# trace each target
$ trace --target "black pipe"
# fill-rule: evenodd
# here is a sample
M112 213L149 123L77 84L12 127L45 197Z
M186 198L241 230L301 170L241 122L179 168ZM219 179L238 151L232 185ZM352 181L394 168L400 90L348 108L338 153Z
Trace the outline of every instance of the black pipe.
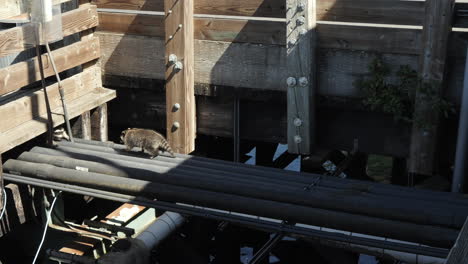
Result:
M247 179L252 182L255 178L263 183L265 182L281 184L282 185L295 186L303 190L304 185L309 186L316 186L313 188L325 188L337 190L341 193L347 190L351 193L364 193L372 199L382 199L382 197L395 197L408 198L402 203L412 203L409 201L423 201L430 202L432 207L439 207L444 208L449 204L455 206L468 206L468 201L459 197L449 199L449 197L434 198L427 194L432 193L437 197L438 192L421 192L413 190L402 193L393 193L393 191L387 193L381 190L389 185L382 185L377 189L359 185L350 185L347 187L345 180L341 180L344 186L333 186L338 184L331 182L327 182L326 176L320 176L308 179L301 182L296 181L288 181L288 178L276 178L272 177L267 179L261 176L255 176L259 172L255 171L255 175L251 169L250 174L246 174L238 172L229 172L226 167L222 170L218 170L207 168L210 164L205 164L198 166L188 167L193 165L186 165L189 161L178 163L177 168L187 167L192 174L196 172L213 173L221 174L225 176L231 176L232 179ZM67 153L75 153L105 157L128 161L132 161L148 165L160 165L165 167L169 167L168 163L157 160L144 159L133 156L119 155L108 152L101 152L93 150L78 149L70 147L62 147L57 148L59 151L63 151ZM61 155L57 151L39 148L34 148L30 151L37 153L45 153L55 155ZM75 157L77 158L91 159L84 157ZM463 223L463 220L458 224Z
M294 235L305 238L314 238L366 246L371 246L375 248L379 248L435 257L445 258L448 254L449 249L437 248L409 244L405 242L394 242L390 241L345 235L345 234L322 231L309 228L290 225L286 225L260 219L254 216L250 215L233 214L229 212L218 210L214 211L210 209L170 203L162 201L150 200L145 198L104 191L100 190L33 178L9 174L5 175L5 180L17 183L30 185L83 195L93 196L92 197L124 203L130 203L146 207L156 208L162 210L177 212L182 214L208 218L220 221L226 221L246 226L267 232L277 232Z
M145 181L118 177L54 167L55 166L12 160L5 162L5 169L11 173L20 173L45 179L70 183L133 194L144 194L161 200L185 203L192 203L197 205L279 219L360 233L386 237L442 247L450 247L458 236L458 230L427 225L420 225L390 220L313 208L291 204L250 198L223 193L219 193L165 184L158 184Z
M468 213L468 207L451 208L450 206L445 208L441 207L437 208L435 204L429 203L407 201L395 198L379 197L370 197L366 194L350 192L339 190L331 192L312 187L308 190L304 190L307 184L299 188L273 184L266 182L242 181L234 181L213 175L199 173L195 170L191 171L177 168L168 171L160 170L151 166L145 166L145 169L140 169L138 164L132 164L116 161L113 166L63 157L57 157L25 152L18 159L30 162L44 163L70 169L83 168L91 172L161 183L221 192L255 198L315 207L319 208L366 215L389 219L429 225L437 225L455 228L462 228Z
M417 189L418 195L415 197L412 193L416 190L401 186L391 185L348 179L345 180L332 177L325 177L321 175L283 170L279 169L251 165L211 159L186 155L176 154L176 158L172 158L163 156L159 156L152 160L147 160L151 162L162 162L175 166L182 164L187 165L195 165L199 167L215 169L223 171L234 171L248 175L254 174L258 177L268 178L269 181L276 179L290 182L309 183L313 180L318 181L318 185L322 185L335 188L347 188L359 191L363 191L380 195L386 195L408 197L408 198L425 199L433 201L440 199L447 202L455 198L459 199L459 203L468 205L468 200L463 195L445 192L436 192L429 190ZM81 140L79 144L63 141L58 143L60 149L71 151L77 151L76 148L104 153L125 155L135 157L136 152L129 152L125 150L125 146L113 143L106 143L102 145L93 141ZM85 142L92 142L88 144Z

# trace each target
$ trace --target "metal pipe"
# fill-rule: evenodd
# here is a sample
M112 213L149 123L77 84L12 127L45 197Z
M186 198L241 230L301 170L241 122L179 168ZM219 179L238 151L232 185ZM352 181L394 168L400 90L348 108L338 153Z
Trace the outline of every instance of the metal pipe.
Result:
M421 225L366 216L313 208L291 204L234 195L165 184L158 184L146 181L118 177L60 168L49 165L32 163L14 160L8 160L4 165L6 170L15 173L34 176L45 179L82 185L133 194L143 194L166 201L175 201L185 203L191 203L223 210L227 210L266 217L288 220L302 223L380 236L443 247L451 247L458 235L458 230L428 225Z
M147 160L150 162L164 162L168 166L174 167L181 164L188 165L194 165L205 168L209 168L224 171L235 171L246 175L267 178L268 181L277 180L307 184L314 182L320 186L325 186L333 188L348 188L357 191L361 191L378 195L407 197L417 199L424 199L434 201L438 200L447 202L455 198L459 198L458 202L464 204L468 205L468 201L461 195L452 193L438 192L420 189L417 190L418 196L413 195L415 189L410 190L406 187L391 185L348 179L344 180L315 174L288 171L272 168L256 166L219 160L215 162L211 159L186 155L176 154L176 158L165 157L159 156L152 160ZM100 152L118 154L135 157L135 153L125 151L125 146L118 144L110 144L102 145L96 142L92 142L85 140L81 140L79 144L62 141L58 143L60 149L77 152L76 148ZM234 176L239 178L239 175Z
M186 170L177 168L164 170L153 166L145 166L144 170L138 163L131 164L117 160L111 161L115 164L110 165L73 159L65 157L57 157L25 152L18 159L29 162L44 163L70 169L75 169L128 178L134 178L147 181L201 189L226 193L267 200L303 205L352 213L361 214L389 219L434 225L461 228L467 216L461 212L468 212L468 207L460 207L453 211L451 207L442 208L430 203L416 203L394 198L387 198L373 199L359 193L349 193L341 191L335 191L331 192L313 188L309 191L304 191L305 184L300 189L286 185L278 185L265 182L243 181L230 181L216 175L202 174L198 173L194 170Z
M64 115L64 120L66 125L67 131L69 137L71 142L74 142L72 131L70 123L70 120L67 108L65 101L65 98L64 89L62 85L61 80L59 73L55 64L55 60L54 59L48 42L46 38L45 41L45 46L53 69L56 77L59 89L59 92L62 104Z
M60 183L33 178L9 174L5 174L5 179L12 182L47 188L83 195L124 203L130 203L147 207L153 207L161 210L165 210L222 221L227 221L268 232L278 232L292 235L296 235L301 238L313 238L340 242L345 243L350 243L378 248L382 248L409 253L438 257L445 258L449 254L447 249L436 248L425 246L419 246L407 242L394 240L390 241L376 237L362 237L357 234L353 237L344 234L343 231L337 233L337 230L317 228L305 225L301 226L285 225L279 220L264 218L260 218L252 215L242 214L190 205L184 204L176 204L133 196L84 187Z
M468 56L466 60L464 78L463 93L462 97L458 131L458 137L457 141L455 162L454 173L452 184L452 192L462 193L464 188L465 180L468 170L467 171L468 165Z
M166 212L147 228L139 235L135 238L143 242L147 249L151 249L157 246L165 239L185 222L185 218L181 215L177 213L171 212Z

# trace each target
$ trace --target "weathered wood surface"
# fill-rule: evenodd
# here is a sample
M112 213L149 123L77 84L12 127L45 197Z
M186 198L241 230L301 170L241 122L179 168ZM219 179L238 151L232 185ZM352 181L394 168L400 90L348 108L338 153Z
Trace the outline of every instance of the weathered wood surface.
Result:
M436 95L442 95L445 88L445 78L449 41L449 36L451 32L455 0L426 0L426 13L422 38L422 50L420 60L420 67L419 71L422 82L430 87ZM427 92L417 91L416 95L414 116L418 118L418 122L414 122L411 139L409 168L409 172L426 175L431 175L435 172L436 164L438 130L440 119L440 113L435 113L433 103L427 99Z
M82 139L90 140L91 138L91 118L90 111L87 111L83 113L80 118L81 124L81 133Z
M45 114L39 118L34 119L20 125L3 133L0 142L0 153L7 151L41 134L47 131L47 124L42 120L46 119ZM85 112L95 108L117 97L115 91L102 88L96 88L85 95L78 98L67 103L70 119L78 116ZM53 114L53 123L54 127L64 123L63 114L63 109L61 106L52 110Z
M263 90L285 90L286 70L286 52L283 46L230 43L195 40L195 83L248 88ZM96 34L101 39L103 73L107 76L124 76L148 79L164 80L164 48L162 39L106 33L101 32ZM355 51L322 49L317 53L318 85L318 94L327 95L353 97L359 96L359 89L352 84L359 76L363 76L368 73L368 66L375 57L375 53ZM416 70L418 57L411 55L383 54L382 57L385 62L394 67L407 64ZM147 49L136 49L131 47L147 47Z
M173 150L178 153L187 154L195 150L196 124L196 120L194 86L194 32L193 15L194 1L165 0L164 4L166 17L165 22L165 74L166 86L167 118L167 139ZM174 61L170 61L170 56L176 56Z
M100 44L98 38L93 38L85 41L81 41L71 45L52 51L56 63L57 69L60 72L67 70L93 60L99 58L100 54ZM39 66L37 58L33 58L26 61L20 62L0 70L0 95L3 95L21 88L36 81L40 80ZM54 75L54 72L47 55L43 54L42 57L44 64L44 70L45 78Z
M0 31L0 56L4 56L15 53L20 52L32 47L32 45L25 44L25 40L28 43L34 43L32 38L34 37L34 27L30 24L26 24L26 25L9 29L8 30ZM90 28L96 27L98 24L98 20L96 7L93 5L86 4L75 10L70 11L63 14L62 19L63 32L64 36L68 36Z
M395 24L410 25L421 25L424 15L424 3L419 1L379 0L317 0L317 20L371 23ZM212 1L206 0L195 1L195 14L202 14L267 17L271 17L282 18L286 17L285 0L237 0L239 1L225 0ZM94 0L93 2L101 8L126 9L134 10L159 11L163 11L163 0Z
M30 120L37 118L40 120L41 116L46 116L47 110L45 102L45 95L42 89L34 92L30 92L25 95L21 94L17 97L12 98L0 101L0 114L2 122L0 124L0 134ZM89 92L97 86L96 77L100 77L96 73L100 72L98 68L93 68L84 72L63 80L62 84L65 88L65 96L66 100L73 100L80 97ZM51 109L55 109L62 106L57 84L54 84L46 88Z
M317 123L321 125L317 133L317 148L352 150L354 139L359 139L359 149L364 152L403 157L408 156L410 126L395 123L391 116L370 112L329 107L319 107L317 113ZM112 127L147 127L164 131L166 123L166 110L164 94L145 89L132 89L118 88L119 97L109 105L112 114L109 121ZM274 98L262 101L242 100L241 105L240 131L241 139L264 142L287 142L286 93L282 92L278 99ZM232 138L232 103L230 98L197 96L197 134Z
M92 140L102 141L104 142L108 141L108 109L107 104L103 104L95 109L91 117L91 136Z
M287 0L287 18L286 22L287 46L286 54L287 80L283 79L283 83L287 88L287 118L288 128L287 132L288 140L288 153L307 155L311 153L315 139L316 122L315 115L316 106L315 103L315 95L317 91L317 81L316 77L317 67L316 55L317 47L316 16L316 0L310 0L305 2L298 0Z
M450 251L449 255L445 264L456 264L467 263L468 261L468 217L459 235L455 244Z
M194 24L194 33L195 39L203 40L256 43L285 45L285 29L284 22L280 21L254 20L205 17L195 17ZM97 30L108 32L121 33L157 37L164 37L164 17L156 15L134 14L99 12L99 18L100 24Z

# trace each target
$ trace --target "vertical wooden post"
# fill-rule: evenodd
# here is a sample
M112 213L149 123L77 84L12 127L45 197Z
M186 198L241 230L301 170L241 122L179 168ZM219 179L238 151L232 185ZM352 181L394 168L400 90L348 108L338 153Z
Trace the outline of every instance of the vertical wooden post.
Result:
M91 139L104 142L108 141L108 117L107 104L103 104L95 109L91 117Z
M287 90L288 104L288 152L296 154L310 154L314 138L315 120L315 114L314 95L316 87L315 46L316 48L316 0L287 0L287 59L288 79L284 81L288 86Z
M196 119L194 88L194 42L193 19L193 0L164 0L165 16L165 33L166 49L165 53L166 69L166 93L167 115L167 137L170 144L175 152L186 154L192 152L195 148Z
M91 138L91 116L90 111L86 111L86 112L82 114L80 118L81 120L81 135L83 139L90 140Z
M455 0L426 0L426 12L422 37L423 41L422 50L420 58L420 71L422 82L434 88L437 95L442 95L444 77L449 37L451 31ZM414 116L419 120L413 124L410 152L409 172L414 174L431 175L434 173L436 159L437 131L440 119L440 114L434 112L432 104L427 99L426 93L417 90L416 96Z

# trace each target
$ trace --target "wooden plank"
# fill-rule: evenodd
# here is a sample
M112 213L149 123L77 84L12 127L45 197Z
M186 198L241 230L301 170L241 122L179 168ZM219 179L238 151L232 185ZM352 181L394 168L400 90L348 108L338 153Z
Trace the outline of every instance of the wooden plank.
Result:
M350 22L373 23L389 24L412 25L421 25L424 18L424 1L411 1L389 0L317 0L317 19L327 21L343 21Z
M283 83L287 84L288 110L288 152L296 154L310 154L312 148L315 140L315 94L317 89L316 72L316 0L301 1L295 0L288 0L287 5L288 9L286 26L287 24L287 80L283 80Z
M47 110L45 102L45 96L42 90L28 93L27 95L19 95L18 98L13 98L7 101L0 101L0 116L2 116L2 121L0 124L0 133L7 131L24 123L36 118L38 119L42 116L46 116ZM96 87L97 87L96 74L101 70L97 68L93 68L84 72L63 80L62 84L65 89L65 96L66 100L73 100L82 96ZM62 106L57 84L54 84L47 87L47 94L51 109L54 109ZM45 123L48 120L44 119Z
M235 1L229 0L219 0L215 1L205 0L196 0L194 4L194 13L199 14L231 15L236 16L277 17L282 18L285 16L285 5L283 0L239 0ZM152 11L164 11L164 0L93 0L92 3L96 4L99 8L121 9Z
M100 46L98 38L93 38L85 41L81 41L65 47L52 51L58 71L61 72L72 68L93 60L99 58L100 54ZM33 58L26 61L17 63L5 68L0 69L0 95L3 95L12 92L36 81L40 80L39 67L37 58ZM44 64L44 73L46 77L54 75L54 71L49 61L47 54L42 55Z
M423 32L422 50L420 60L420 76L424 85L427 84L433 91L436 95L442 96L444 85L446 61L448 50L449 36L451 32L452 22L455 0L428 0L426 3L426 14ZM438 128L440 120L440 113L434 113L434 107L432 101L428 101L426 93L418 90L416 93L414 116L418 118L418 122L414 122L411 140L409 170L410 173L426 175L432 175L437 166L436 157L438 132Z
M0 153L7 151L41 134L46 132L47 128L46 124L40 120L35 119L9 130L2 134L0 141ZM78 116L85 112L95 108L111 100L116 97L115 91L102 88L96 88L87 94L68 103L68 109L70 117L73 118ZM64 121L63 116L63 108L61 107L52 110L54 127L63 124ZM40 117L45 119L45 116Z
M165 61L164 65L167 65L165 70L167 111L167 138L174 151L178 153L188 154L195 149L196 125L195 99L194 94L194 60L193 1L165 0L164 4L166 16L165 23ZM171 56L176 56L174 61L170 61Z
M285 45L285 29L284 22L276 20L271 21L261 20L233 19L228 19L208 17L196 17L194 21L194 29L195 39L203 40L256 43L281 45ZM99 18L100 24L97 30L108 32L121 33L157 37L164 37L164 29L163 16L153 15L103 12L99 12Z
M92 115L91 123L92 139L93 140L101 141L105 142L108 141L108 117L107 104L103 104L95 109Z
M226 86L250 88L260 90L285 90L284 81L287 77L286 73L285 48L281 46L231 43L195 40L195 81L200 88L207 84L218 86ZM164 80L164 47L162 39L99 32L95 34L100 38L102 51L101 61L104 75L109 77L116 76L122 76L136 78L143 80ZM322 49L317 53L318 75L318 94L330 96L360 97L360 90L352 84L359 78L369 73L368 66L376 56L376 53L335 49ZM386 53L379 56L395 70L401 65L408 65L414 69L417 69L418 56ZM462 78L451 78L449 91L457 91L462 83ZM464 61L455 65L451 72L456 71L463 74ZM131 85L138 80L134 79L126 85ZM131 47L148 47L145 49L135 49ZM116 83L106 83L106 85L116 85ZM146 88L150 84L142 84ZM461 67L461 71L456 70Z
M30 23L22 26L0 31L0 56L4 56L15 53L20 52L32 47L32 45L25 44L25 40L28 43L34 43L32 38L34 37L34 28ZM94 27L98 26L98 20L96 8L95 6L87 4L80 7L80 8L67 12L62 15L63 36L69 36L75 33Z
M446 264L454 264L467 263L468 261L468 217L459 235L455 244L450 251L450 252L445 263Z

